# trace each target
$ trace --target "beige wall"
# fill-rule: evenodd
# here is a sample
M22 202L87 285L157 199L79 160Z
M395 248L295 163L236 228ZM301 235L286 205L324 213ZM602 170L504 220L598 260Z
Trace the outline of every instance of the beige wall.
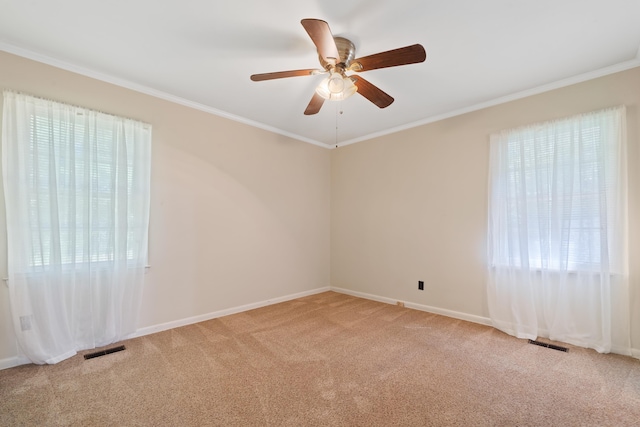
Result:
M15 56L0 52L0 86L142 120L153 125L150 263L139 327L148 327L329 286L459 314L463 317L482 319L488 316L485 294L488 135L497 130L626 103L628 109L631 224L633 347L640 350L640 145L638 129L640 121L640 72L639 68L330 151L255 128ZM0 284L0 362L17 355L9 316L7 288ZM6 277L6 239L3 200L0 196L0 276ZM425 280L425 291L417 291L417 280Z
M627 105L629 146L631 263L632 347L640 349L640 145L638 129L640 117L640 67L631 70L463 115L332 151L331 224L331 282L334 287L460 314L460 317L488 318L485 288L487 256L486 252L489 134L499 130L623 104ZM418 291L417 280L425 280L425 291Z
M148 327L329 286L330 188L330 151L325 149L172 103L5 53L0 52L0 89L11 89L138 119L153 124L152 184L149 269L139 327ZM17 355L8 309L8 288L0 283L0 361ZM3 200L0 196L0 277L6 277L6 232Z

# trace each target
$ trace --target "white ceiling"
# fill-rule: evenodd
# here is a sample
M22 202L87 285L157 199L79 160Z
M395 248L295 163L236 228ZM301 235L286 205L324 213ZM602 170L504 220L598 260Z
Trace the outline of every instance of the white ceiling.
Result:
M323 146L343 145L556 87L640 65L640 0L270 0L108 0L0 0L0 49L205 110ZM322 75L255 82L248 77L256 73L320 67L315 47L299 21L304 18L326 19L334 35L344 36L355 42L358 57L417 43L424 45L428 59L423 63L366 72L362 76L395 98L395 103L381 110L358 94L342 102L326 102L317 116L302 115Z

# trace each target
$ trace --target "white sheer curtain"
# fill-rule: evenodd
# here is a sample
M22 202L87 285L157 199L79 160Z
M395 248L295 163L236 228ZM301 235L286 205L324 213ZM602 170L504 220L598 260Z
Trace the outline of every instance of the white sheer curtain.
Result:
M488 300L491 319L497 328L516 337L534 339L539 336L605 352L630 354L627 231L627 192L625 108L621 107L511 130L491 135L490 156L488 247L490 264L488 287Z
M139 122L9 91L3 91L2 161L8 236L8 273L12 315L18 343L23 353L35 364L54 363L75 355L76 351L112 343L135 331L141 296L147 253L149 213L151 126Z

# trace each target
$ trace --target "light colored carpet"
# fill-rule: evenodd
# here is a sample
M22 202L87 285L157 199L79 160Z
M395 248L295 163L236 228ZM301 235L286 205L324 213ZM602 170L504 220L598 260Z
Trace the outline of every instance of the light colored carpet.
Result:
M328 292L123 342L127 350L85 361L82 354L53 366L27 365L0 371L0 426L357 426L528 426L549 425L580 426L640 426L640 360L616 355L606 355L571 346L567 353L532 345L484 326L332 292Z

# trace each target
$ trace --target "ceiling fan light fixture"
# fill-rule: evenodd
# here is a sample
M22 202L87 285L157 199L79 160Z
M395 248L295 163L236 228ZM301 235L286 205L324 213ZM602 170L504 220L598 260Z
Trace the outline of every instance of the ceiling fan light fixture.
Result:
M330 73L329 77L323 80L321 84L317 86L312 98L304 111L304 115L313 115L319 112L325 100L342 101L357 92L379 108L386 108L394 102L394 98L376 86L361 77L353 75L349 77L346 72L361 72L385 68L419 63L426 60L426 52L421 44L416 44L357 58L355 46L353 42L343 37L333 36L327 22L320 19L301 19L302 25L315 45L317 51L321 69L304 69L256 74L250 76L252 81L259 81Z
M336 72L332 72L329 77L323 80L316 88L316 93L326 100L338 101L346 99L352 95L357 91L357 88L351 79Z

